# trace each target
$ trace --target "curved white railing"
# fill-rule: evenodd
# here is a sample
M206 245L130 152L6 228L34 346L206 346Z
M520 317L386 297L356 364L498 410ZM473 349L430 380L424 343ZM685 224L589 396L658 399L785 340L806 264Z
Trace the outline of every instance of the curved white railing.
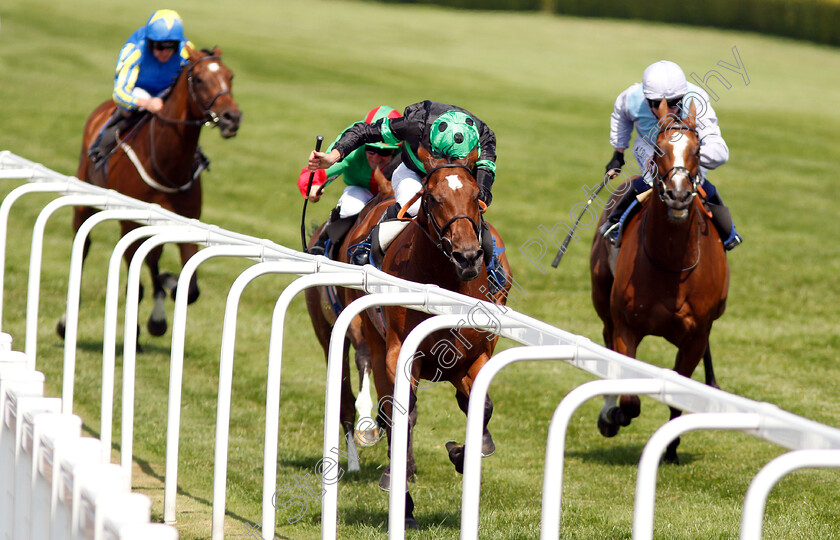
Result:
M505 350L489 360L475 381L467 418L461 538L478 538L481 461L479 457L485 398L493 377L506 366L519 361L563 361L599 378L572 391L557 408L548 433L541 527L543 539L559 537L565 428L573 411L588 398L609 393L644 394L690 414L666 424L652 436L639 465L633 538L652 538L658 454L682 431L701 429L737 429L794 451L761 470L746 496L741 538L760 538L765 497L781 476L804 466L836 467L840 462L840 430L788 413L776 407L717 390L663 369L618 354L586 339L504 307L431 286L401 280L369 267L356 267L301 253L265 240L220 229L54 172L9 152L0 152L0 178L29 181L11 192L0 205L0 324L9 210L15 202L30 193L53 193L59 197L46 205L38 217L33 234L27 297L26 353L0 353L0 411L5 429L16 413L19 392L32 396L22 402L59 416L43 426L63 425L69 432L44 428L44 441L29 442L26 465L11 464L43 482L39 496L52 489L49 522L62 529L70 514L69 529L78 532L81 522L123 530L113 520L135 521L149 528L145 502L122 504L133 509L116 516L119 505L99 503L95 493L124 493L131 485L135 346L140 265L148 252L166 243L194 242L207 246L187 262L180 276L173 317L164 504L164 521L176 521L176 491L187 286L199 265L214 257L239 257L255 261L231 286L226 307L221 348L216 431L212 538L223 537L227 454L237 309L243 289L256 277L270 273L300 274L278 298L273 317L268 359L262 529L274 528L275 512L270 500L277 483L276 470L279 400L285 313L293 297L308 287L338 284L368 293L349 305L336 321L328 352L323 459L333 459L339 443L338 401L344 336L352 317L374 306L401 305L433 314L409 334L399 355L398 375L405 373L421 341L434 331L449 328L481 328L512 340L524 346ZM96 482L105 469L54 461L51 467L40 467L37 461L63 448L69 458L84 439L73 432L72 402L82 249L91 231L98 223L115 219L136 221L142 225L121 239L114 248L109 265L103 340L103 386L100 440L94 452L99 465L110 461L114 363L120 264L125 251L134 242L143 242L129 264L125 321L121 476L117 485L83 488L84 478ZM35 372L41 248L46 220L60 208L72 205L104 210L82 224L73 243L68 286L62 400L42 402L43 377ZM393 428L389 536L402 539L404 524L405 460L408 414L393 414ZM322 502L322 539L337 535L337 483L325 481ZM21 500L22 517L9 527L40 527L42 507ZM394 411L407 411L411 384L406 376L397 376L393 399ZM78 478L78 486L58 486L75 469L93 475ZM162 525L154 533L168 539L174 530ZM4 434L0 442L0 460L11 439ZM36 497L14 484L14 496ZM0 491L0 524L8 509ZM58 489L80 494L63 502ZM57 478L55 470L68 472Z

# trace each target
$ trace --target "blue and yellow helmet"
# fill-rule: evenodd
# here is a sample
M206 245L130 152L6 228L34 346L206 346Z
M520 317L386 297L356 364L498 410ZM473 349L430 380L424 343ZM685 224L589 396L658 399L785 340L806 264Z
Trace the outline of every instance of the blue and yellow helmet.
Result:
M175 10L163 9L155 12L148 20L146 26L146 39L153 42L162 41L175 41L180 42L184 40L183 21Z

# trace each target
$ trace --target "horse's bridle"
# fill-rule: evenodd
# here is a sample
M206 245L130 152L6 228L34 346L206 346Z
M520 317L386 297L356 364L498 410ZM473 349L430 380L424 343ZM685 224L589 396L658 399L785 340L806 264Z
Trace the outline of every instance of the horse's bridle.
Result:
M692 197L697 195L697 189L701 179L699 174L692 174L688 168L681 166L673 167L667 170L664 176L660 174L653 157L654 171L653 178L657 185L657 195L664 201L665 184L668 180L678 173L682 172L690 179L692 186ZM680 132L689 131L697 135L696 129L688 126L681 122L667 125L662 127L659 132L657 138L664 132L675 130Z
M443 226L439 226L428 205L428 199L424 195L421 200L421 207L426 218L432 226L438 238L437 242L423 229L421 228L433 244L451 261L452 259L453 247L450 239L444 236L451 225L458 220L465 219L470 222L478 239L479 245L481 245L481 227L472 217L465 214L458 214L449 219ZM472 175L472 170L468 167L464 165L453 163L447 163L434 168L426 174L425 178L424 185L432 175L440 169L449 168L460 168L465 170ZM483 220L482 214L479 214L479 223Z
M209 117L209 121L213 123L214 126L218 125L219 117L211 108L217 99L226 94L231 95L231 90L229 89L222 90L215 94L214 96L206 106L200 101L194 90L193 75L193 70L199 63L210 60L219 60L220 56L209 56L200 58L189 67L188 76L188 90L193 100L198 104L200 109L202 109L202 117Z
M212 60L220 60L220 56L206 56L197 60L188 67L187 78L187 83L189 96L198 106L201 112L201 119L197 120L178 120L166 117L159 113L154 114L154 117L168 123L183 125L187 125L198 126L203 124L207 124L211 127L217 127L220 119L219 117L211 108L217 99L223 95L232 93L230 89L222 90L214 95L210 102L206 105L200 100L194 89L193 74L193 69L201 62Z

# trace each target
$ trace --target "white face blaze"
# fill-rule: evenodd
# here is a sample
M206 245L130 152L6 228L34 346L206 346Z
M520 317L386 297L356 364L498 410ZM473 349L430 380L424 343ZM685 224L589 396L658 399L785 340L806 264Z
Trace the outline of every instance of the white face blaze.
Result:
M463 187L463 185L461 181L457 175L448 175L446 179L450 188L454 191L459 189Z
M207 69L212 73L218 73L220 69L220 64L216 62L212 62L208 64ZM221 77L217 77L222 91L227 91L228 89L225 81Z
M670 140L673 147L673 154L675 159L673 167L676 169L682 167L683 169L673 175L672 179L675 185L675 188L682 190L691 190L691 185L682 183L688 182L688 175L685 171L686 167L685 158L684 158L688 141L687 137L686 137L681 134L674 140Z

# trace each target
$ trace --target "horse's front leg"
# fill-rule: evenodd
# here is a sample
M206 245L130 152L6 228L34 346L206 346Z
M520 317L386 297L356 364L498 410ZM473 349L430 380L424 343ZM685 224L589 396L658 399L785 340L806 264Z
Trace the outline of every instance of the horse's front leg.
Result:
M179 276L173 273L165 272L160 275L160 282L166 292L167 290L174 301L176 297ZM191 257L197 253L199 247L195 244L185 243L180 243L178 246L180 251L181 263L182 268ZM191 275L188 291L187 303L191 304L197 300L200 292L197 283L197 271Z
M633 418L639 417L640 411L640 400L638 396L632 395L617 396L613 395L604 396L604 404L598 416L597 425L600 433L606 437L613 437L619 432L620 428L628 426ZM611 348L615 351L630 357L634 357L640 340L628 329L617 325L614 331L614 337Z
M681 375L690 378L697 366L708 350L708 334L705 334L682 345L677 353L674 370ZM675 464L679 464L679 459L677 453L677 448L680 442L680 438L676 437L668 446L663 459L666 463ZM680 416L682 412L678 409L671 407L670 421Z
M151 250L145 261L150 272L153 289L153 308L147 324L147 328L150 334L156 336L161 336L166 332L168 325L166 318L165 303L166 293L162 281L162 277L159 270L159 262L162 251L162 247L157 247Z
M361 332L360 323L356 319L351 324L349 331L351 342L355 349L355 361L359 376L359 391L355 403L356 414L358 419L354 431L354 439L357 444L364 447L372 446L376 444L382 436L377 423L371 418L372 405L370 379L372 371L372 364L370 348L365 341Z

